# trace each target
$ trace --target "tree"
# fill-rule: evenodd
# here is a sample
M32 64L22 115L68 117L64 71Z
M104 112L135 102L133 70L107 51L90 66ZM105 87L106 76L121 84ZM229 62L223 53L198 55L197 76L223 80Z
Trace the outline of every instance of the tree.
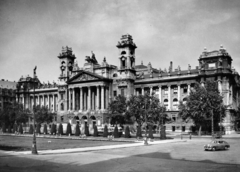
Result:
M38 122L37 126L36 131L37 134L41 134L40 130L41 126Z
M152 127L153 126L149 125L149 138L151 139L155 138L153 136L153 132Z
M109 122L112 124L123 124L124 122L124 115L126 111L127 105L126 98L124 96L120 95L119 95L115 97L113 101L110 102L108 107L110 120Z
M86 133L83 133L87 136L91 135L89 133L89 129L88 125L85 125L85 129L84 132Z
M63 135L63 127L61 122L58 127L58 133L59 135Z
M125 138L130 138L131 137L130 132L129 126L126 126L125 131Z
M22 134L23 134L23 130L22 125L21 123L19 126L19 133Z
M190 91L190 95L187 98L186 105L182 102L180 102L179 107L179 115L184 119L182 120L192 119L194 123L198 128L199 126L199 134L200 136L201 132L202 127L208 125L208 126L212 126L212 136L213 134L214 126L218 126L216 125L225 117L225 113L226 106L223 105L223 99L218 90L218 86L216 82L212 81L207 81L204 87L197 83L195 84L194 89Z
M53 123L51 126L51 135L57 134L56 133L56 125Z
M5 133L6 133L6 125L4 123L2 127L2 132Z
M49 111L47 107L43 106L42 108L40 105L38 105L34 107L35 114L35 118L36 122L41 124L44 123L49 123L53 122L53 120L56 115L56 113L53 113Z
M68 122L67 127L66 135L69 135L69 137L72 133L72 131L70 123L69 124Z
M28 109L24 110L23 105L16 102L12 102L14 103L9 103L5 104L3 110L0 111L0 123L2 124L6 124L8 126L13 126L15 122L16 123L18 124L22 123L26 123L28 120L30 111Z
M98 130L96 125L94 125L94 132L93 136L96 137L98 136Z
M17 125L18 124L14 123L13 128L13 133L16 133L17 131Z
M135 120L140 128L143 126L144 127L146 132L147 132L147 126L152 126L158 123L160 125L158 126L163 125L164 121L167 119L167 115L165 113L166 108L162 105L161 105L159 100L154 94L150 95L151 94L145 93L147 94L135 96L137 95L132 95L127 103L128 107L128 111L127 111L126 115L129 120L129 118L134 122ZM141 133L137 133L137 137L141 137ZM137 131L140 132L140 131L139 127Z
M104 127L103 137L108 137L108 128L106 124Z
M79 124L77 124L75 128L75 136L79 136L80 135L80 131Z
M48 134L47 124L44 124L44 134Z
M31 124L30 123L29 134L33 134L33 125Z
M119 127L115 126L113 135L115 139L116 138L119 138L118 128Z

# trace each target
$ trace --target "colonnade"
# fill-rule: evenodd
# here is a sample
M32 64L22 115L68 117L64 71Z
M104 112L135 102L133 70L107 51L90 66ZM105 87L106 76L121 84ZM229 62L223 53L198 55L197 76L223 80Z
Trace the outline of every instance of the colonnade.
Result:
M184 100L185 97L190 94L191 84L189 83L185 84L181 84L165 85L157 85L141 87L136 87L134 91L135 95L144 94L145 92L149 92L151 96L152 95L153 91L158 98L159 98L160 102L164 104L166 106L167 110L177 110L179 102Z
M71 86L70 87L68 91L69 91L69 97L68 106L69 110L78 111L103 110L107 109L108 108L109 100L111 97L109 91L109 87L105 86L106 85L88 86L73 86L75 85Z
M35 105L46 106L49 110L53 111L57 111L58 107L57 103L58 101L58 94L48 94L44 93L46 94L36 94L35 97ZM34 106L34 102L33 95L26 95L22 94L19 98L21 99L19 100L23 105L25 109L27 108L32 110L33 106Z

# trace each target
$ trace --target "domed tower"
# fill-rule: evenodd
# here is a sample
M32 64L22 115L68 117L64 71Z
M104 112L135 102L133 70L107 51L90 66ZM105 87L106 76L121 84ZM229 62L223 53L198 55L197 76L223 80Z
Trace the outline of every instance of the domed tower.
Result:
M128 34L124 35L123 35L120 41L120 43L119 41L117 47L119 50L119 56L120 64L118 70L119 75L117 79L116 80L118 84L118 92L125 96L127 99L134 91L134 82L136 78L135 63L135 50L137 47L133 41L132 36Z
M60 81L64 81L66 82L71 74L71 73L73 69L74 61L76 57L75 56L72 52L72 49L70 47L66 46L67 47L62 47L62 53L60 53L58 57L59 59L60 65L59 69L60 67L60 74L59 79Z

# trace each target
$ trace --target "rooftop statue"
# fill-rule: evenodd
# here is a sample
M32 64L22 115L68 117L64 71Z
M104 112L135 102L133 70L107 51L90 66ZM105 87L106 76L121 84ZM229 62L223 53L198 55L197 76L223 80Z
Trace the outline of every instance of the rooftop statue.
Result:
M87 55L85 60L87 61L87 63L98 64L98 63L95 57L95 55L92 51L92 57L88 56Z

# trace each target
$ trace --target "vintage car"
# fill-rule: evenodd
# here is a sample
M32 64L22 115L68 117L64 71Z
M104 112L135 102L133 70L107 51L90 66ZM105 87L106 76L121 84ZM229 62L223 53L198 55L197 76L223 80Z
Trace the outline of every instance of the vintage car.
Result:
M210 150L214 151L217 150L225 150L230 148L230 146L226 141L222 140L214 140L209 143L210 144L204 145L204 149L205 151Z

